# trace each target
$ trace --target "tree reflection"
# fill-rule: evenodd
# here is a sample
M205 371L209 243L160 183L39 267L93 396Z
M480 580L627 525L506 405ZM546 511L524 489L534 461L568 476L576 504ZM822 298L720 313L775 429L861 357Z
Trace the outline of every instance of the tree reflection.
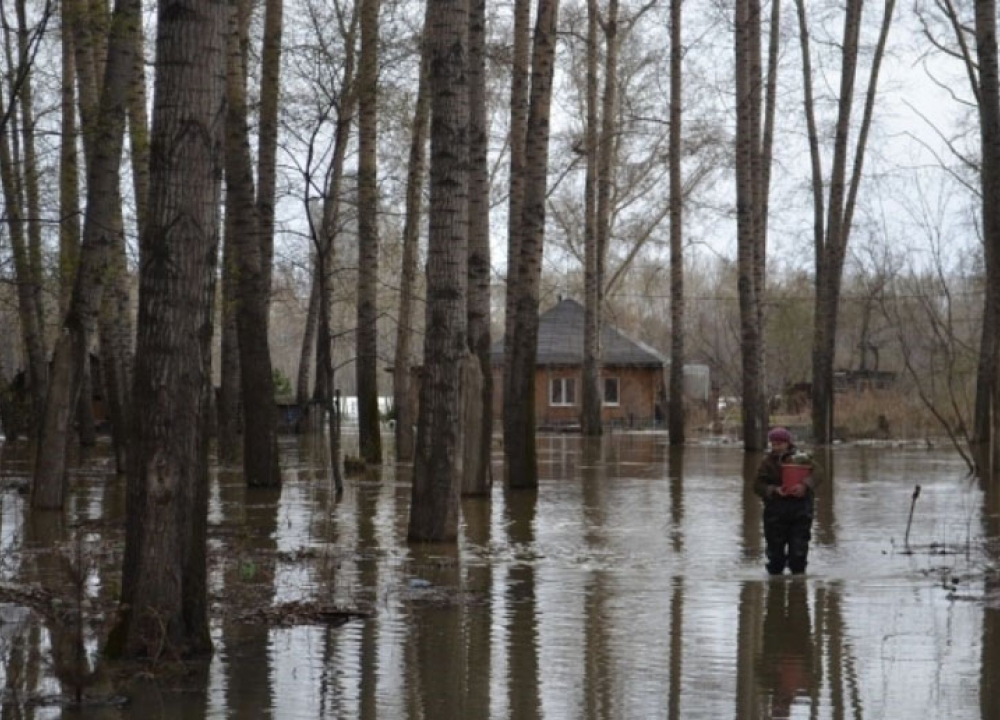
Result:
M539 715L539 688L537 604L535 582L535 566L531 560L512 564L509 571L506 604L508 611L508 689L509 717L528 720ZM535 489L508 490L506 500L509 543L517 556L522 549L530 549L535 541L535 523L538 495Z

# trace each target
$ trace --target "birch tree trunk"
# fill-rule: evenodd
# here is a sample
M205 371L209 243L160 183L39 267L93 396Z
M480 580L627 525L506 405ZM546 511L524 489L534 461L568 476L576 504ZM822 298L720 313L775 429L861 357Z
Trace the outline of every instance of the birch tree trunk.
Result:
M212 387L211 372L212 309L219 228L220 186L223 156L227 3L160 2L158 22L149 217L141 244L139 322L134 393L141 411L135 413L127 497L126 541L118 619L106 648L110 657L190 657L209 651L206 544L208 487L208 421Z
M246 94L247 31L250 12L247 0L236 0L227 46L226 167L227 200L235 213L232 226L237 275L236 325L238 337L243 428L243 465L246 482L250 487L278 487L281 483L277 442L277 421L272 370L267 334L269 301L267 255L260 238L260 220L254 192L254 179L250 148Z
M296 382L296 403L299 407L303 418L306 414L310 397L309 393L311 380L311 365L315 355L316 335L319 312L319 284L317 280L317 272L318 264L316 260L315 251L310 256L310 291L300 352ZM318 228L311 228L318 235ZM314 237L313 242L317 242Z
M461 369L468 356L467 301L466 297L468 254L468 168L469 136L468 37L469 31L468 0L427 0L426 25L427 52L430 58L431 126L429 237L427 277L426 333L408 539L417 542L457 542L463 452Z
M597 192L598 180L599 130L598 96L599 92L598 67L599 48L598 44L599 12L597 0L588 0L587 61L587 114L585 142L586 164L584 209L585 253L584 284L585 304L581 406L581 431L584 436L599 436L602 432L600 376L601 378L600 334L601 292L602 280L599 276L597 216Z
M378 398L378 337L377 333L379 245L377 221L378 203L377 173L378 21L380 0L361 0L360 24L361 44L359 71L358 235L359 257L357 299L356 354L356 372L360 455L367 463L378 464L382 461Z
M216 408L217 432L218 441L217 452L220 461L227 464L235 464L241 461L242 416L240 392L241 384L237 314L239 299L238 276L238 253L235 222L238 212L236 208L237 193L229 192L228 187L225 196L225 213L221 276L220 341L220 384Z
M32 491L32 504L34 508L53 509L62 507L65 487L65 459L70 427L70 415L78 400L82 373L88 350L88 340L94 331L108 276L108 265L115 246L120 206L119 168L123 143L126 105L133 46L130 35L141 18L141 3L137 0L116 0L111 26L105 76L93 129L91 157L87 165L87 199L83 238L73 294L54 353L51 384L48 392Z
M23 218L23 209L19 175L12 150L12 142L16 142L15 123L8 121L0 131L0 180L2 184L5 209L17 283L18 314L21 328L21 338L28 360L27 376L31 400L31 417L28 434L34 441L38 441L40 424L42 420L48 380L48 371L45 354L43 328L39 323L40 314L37 308L38 296L34 289L37 279L33 271ZM8 109L3 97L3 89L0 87L0 113L6 113Z
M505 388L505 412L509 411L511 438L504 444L508 484L516 488L533 488L538 486L537 453L535 439L535 373L537 346L539 293L544 234L549 142L549 124L555 53L558 0L539 0L533 45L531 97L526 131L524 192L520 230L520 244L514 290L516 311L511 343L510 382Z
M508 213L507 274L506 280L503 385L503 430L505 447L514 440L514 435L517 430L511 423L515 410L510 407L514 399L510 392L513 352L513 342L516 312L518 259L520 254L522 211L524 192L524 171L530 84L530 22L531 0L514 0L514 17L510 104L511 108L509 136L510 156Z
M407 462L414 459L414 408L411 402L411 381L413 345L413 304L418 264L419 239L424 176L426 172L426 147L428 136L430 105L428 47L422 49L420 82L414 112L408 168L406 199L406 217L404 222L399 314L393 372L394 404L396 411L395 439L397 460Z
M77 409L79 438L81 445L92 445L97 441L91 401L93 384L98 383L106 399L117 472L125 472L125 452L131 376L133 327L132 329L120 182L115 189L117 196L109 201L108 228L112 229L106 274L97 324L100 353L100 374L95 374L90 364L89 351L84 354L80 371L82 380ZM84 127L83 142L88 174L98 149L93 146L101 139L96 129L100 120L99 98L102 92L110 40L107 34L113 30L105 3L69 1L76 29L73 46L75 50L80 112ZM132 56L141 51L140 40L134 35L141 34L141 20L128 29ZM133 60L133 67L128 69L130 87L135 64Z
M466 423L466 458L462 488L462 495L473 496L488 495L490 490L492 436L493 378L490 348L490 272L488 133L488 119L486 101L486 0L467 0L469 8L468 55L469 123L468 222L468 309L467 316L469 349L474 356L463 389L470 412L477 416Z
M262 270L262 291L269 308L273 262L274 225L276 182L276 165L278 130L278 109L280 98L281 47L283 31L283 0L266 0L262 45L262 73L260 89L257 190L256 202Z
M137 26L133 35L134 49L128 110L128 121L131 165L137 228L140 238L147 214L149 186L149 136L145 71L145 35L141 21Z
M771 155L767 129L773 116L773 97L769 87L776 81L776 63L779 33L780 4L776 0L772 4L769 58L767 103L763 96L764 81L761 65L761 10L759 0L737 0L735 29L737 124L736 158L738 295L740 308L743 424L744 450L755 451L764 447L768 413L764 389L763 342L763 316L767 215Z
M75 63L72 24L67 9L71 4L63 4L63 26L61 30L61 100L60 104L62 141L60 145L59 174L59 316L63 316L68 309L78 256L80 239L79 173L78 133L76 117Z
M45 310L43 296L42 224L39 197L39 170L35 147L35 121L32 62L32 45L24 0L16 0L15 9L17 18L18 60L14 81L19 82L16 89L21 122L22 158L21 180L28 242L31 288L34 298L33 303L37 327L45 329ZM41 348L45 352L44 333Z

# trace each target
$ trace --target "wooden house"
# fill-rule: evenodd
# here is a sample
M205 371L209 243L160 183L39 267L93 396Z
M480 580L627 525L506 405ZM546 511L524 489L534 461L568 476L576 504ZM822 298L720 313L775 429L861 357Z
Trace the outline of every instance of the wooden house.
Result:
M535 375L535 408L537 429L568 429L579 426L582 397L583 344L585 308L575 300L564 299L539 316L538 347ZM662 421L665 395L664 378L665 359L654 349L638 341L630 339L613 327L605 324L601 333L602 373L601 384L604 398L602 417L605 425L640 428L655 426ZM494 381L493 409L498 428L502 419L503 403L503 356L504 340L500 339L491 347Z

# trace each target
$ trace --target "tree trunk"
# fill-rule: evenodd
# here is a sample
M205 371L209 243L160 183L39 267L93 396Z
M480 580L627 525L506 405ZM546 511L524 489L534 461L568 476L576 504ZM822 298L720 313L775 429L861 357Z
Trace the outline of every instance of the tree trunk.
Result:
M34 297L33 303L37 326L43 331L42 351L45 355L44 329L45 325L45 312L43 296L44 270L42 256L42 226L39 196L39 171L35 148L35 116L33 104L32 65L32 45L27 20L24 0L18 0L15 4L18 27L18 70L16 79L19 83L17 98L21 112L22 162L23 207L26 213L26 220L31 286Z
M359 258L357 298L356 359L359 447L361 456L367 463L378 464L382 462L378 396L378 336L377 331L379 246L377 220L378 204L377 171L377 143L378 21L380 0L361 0L360 23L361 46L359 70L359 140L358 181L358 236Z
M490 491L493 397L493 377L490 347L490 274L488 122L486 99L486 0L469 0L469 29L468 33L469 55L469 163L468 186L469 198L468 221L468 311L467 316L469 349L478 363L478 373L468 373L469 381L463 385L470 407L480 416L465 423L468 462L464 464L462 495L487 495Z
M316 334L319 312L319 296L318 265L315 252L310 254L310 291L300 351L296 383L296 403L299 407L303 418L307 410L310 397L311 367L315 352ZM317 237L319 228L312 227L314 245L318 243Z
M274 212L276 188L276 164L278 129L278 109L280 98L280 83L283 0L266 0L262 44L258 150L258 182L256 203L262 272L261 289L269 309L273 260ZM265 319L269 318L269 312L265 312Z
M511 419L516 411L510 407L513 397L509 391L513 356L513 342L516 312L518 259L520 254L522 211L524 192L524 172L530 85L530 22L531 0L514 0L514 17L510 104L511 108L509 136L510 156L508 212L508 235L503 378L503 433L505 447L513 441L517 428L513 426Z
M99 111L95 120L91 160L87 164L87 206L79 265L71 301L55 351L52 366L53 378L59 377L58 387L54 382L47 397L32 494L32 505L37 508L62 508L65 485L65 458L69 432L69 418L79 396L81 373L102 300L110 256L115 244L120 205L119 169L122 151L129 75L133 45L130 36L135 24L141 20L141 3L137 0L116 0L111 26L105 77L100 96Z
M340 211L344 169L358 97L355 67L356 43L360 13L357 8L361 0L356 0L355 9L343 38L345 53L341 102L338 108L333 151L326 178L322 220L316 239L317 279L319 286L319 319L316 348L316 381L314 397L329 414L330 455L332 470L338 491L341 487L340 448L341 406L340 391L334 387L334 375L331 352L332 337L330 316L332 300L333 269L335 258L335 239L341 222Z
M103 382L103 374L95 371L95 367L89 352L82 357L82 366L80 370L80 388L75 408L73 412L75 419L77 440L80 446L85 448L94 447L97 442L97 427L94 415L93 399L95 383L100 387Z
M239 299L237 257L239 242L236 237L235 219L238 213L235 206L236 194L227 190L225 198L225 211L221 274L220 345L220 384L216 406L217 435L218 439L217 452L220 462L227 464L237 464L241 458L242 417L240 391L241 384L237 311Z
M998 58L996 20L996 2L976 2L975 18L977 53L979 72L979 105L982 165L981 174L984 252L986 275L986 284L977 375L973 438L974 443L987 443L997 435L1000 424L1000 384L997 379L1000 350L1000 205L995 201L1000 188L1000 72Z
M241 398L241 384L237 314L239 293L238 278L237 242L235 238L234 219L236 215L234 208L234 194L225 191L224 204L224 216L220 274L221 288L219 295L221 306L218 310L220 345L219 369L220 375L219 385L215 392L215 409L214 418L217 441L217 455L220 462L229 465L242 464L242 446L243 418Z
M669 396L668 427L669 441L672 446L681 446L685 443L684 352L684 278L683 255L683 192L681 168L682 110L682 64L683 54L681 24L682 20L682 0L670 0L670 125L669 129L670 185L670 274L671 360L669 376Z
M62 141L60 145L59 178L59 316L63 316L68 309L77 262L80 238L79 166L76 113L75 66L72 26L67 9L71 4L63 4L63 17L61 57L62 63L61 92L61 123Z
M597 71L599 51L598 43L599 13L597 0L588 0L587 65L587 115L585 143L586 159L585 198L585 255L584 282L585 306L581 400L581 432L586 437L599 436L602 432L600 330L602 280L599 276L597 217L598 156L599 152L598 102L599 84Z
M89 446L97 442L90 387L97 382L107 402L108 416L117 472L125 473L125 454L131 375L133 329L131 321L121 192L120 185L116 187L117 196L111 200L108 227L113 229L107 262L106 286L98 316L98 330L100 354L100 373L96 378L89 368L83 367L80 372L91 373L82 387L87 389L79 395L77 415L80 445ZM76 3L71 1L78 25L75 43L81 115L84 120L85 131L83 137L88 170L99 150L93 146L100 139L96 129L100 114L99 101L103 83L100 74L106 70L110 27L105 3ZM135 65L143 60L135 55L141 52L141 21L125 31L130 33L132 65L129 69L129 113L134 102L133 96ZM85 362L89 362L89 354L84 354Z
M128 109L128 123L130 143L130 155L134 195L137 233L141 236L147 213L149 185L149 134L147 108L147 96L145 76L145 37L141 22L136 28L133 38L135 44Z
M11 150L12 140L16 142L14 131L15 124L8 121L0 131L0 180L2 184L6 218L14 263L21 334L21 338L28 360L27 377L31 401L31 417L29 437L37 442L49 378L44 346L43 327L39 325L40 314L36 306L39 298L34 289L37 279L34 274L23 221L19 174ZM0 113L6 112L7 108L0 93Z
M432 99L429 230L427 277L426 333L408 538L418 542L457 542L459 497L463 467L463 421L461 393L463 363L468 359L467 310L466 298L468 251L468 160L469 146L468 39L469 29L468 0L428 0L425 22L427 49L430 60L430 90Z
M127 442L131 384L132 360L132 341L133 333L129 303L127 255L121 212L121 196L116 201L114 216L115 226L108 261L107 291L103 295L98 327L100 347L102 389L106 399L117 472L123 475L126 471L125 458ZM84 402L89 403L89 397L85 397Z
M157 81L153 112L152 155L149 216L142 242L135 398L142 411L135 414L127 498L126 543L118 621L108 641L110 656L147 657L189 657L209 651L206 555L208 480L208 422L211 393L212 308L218 236L225 92L226 3L190 3L182 8L173 2L160 4L157 45Z
M753 33L759 31L759 4L753 0L738 0L736 6L735 44L736 54L737 133L736 152L737 228L738 284L742 365L743 440L746 451L759 450L763 445L764 428L760 427L760 412L763 405L762 394L760 331L757 321L757 309L760 302L759 290L755 285L753 269L754 247L758 239L754 234L756 210L754 203L753 186L757 179L754 173L754 159L759 123L760 64L753 59Z
M856 199L861 180L867 140L873 112L879 73L894 9L894 0L886 0L880 33L872 58L862 116L858 125L853 158L848 143L852 130L852 116L859 51L859 41L863 1L851 0L846 6L841 54L841 73L831 173L828 183L829 190L824 228L821 209L823 181L820 168L818 132L815 125L808 50L808 33L804 0L797 0L803 61L806 113L812 158L816 260L816 282L813 348L812 424L814 442L827 445L834 440L834 392L833 382L841 284Z
M408 169L406 197L406 215L403 233L403 241L399 314L393 372L394 402L396 413L395 441L397 461L412 462L414 455L414 408L411 402L411 382L413 343L413 299L417 273L423 182L426 169L426 148L428 133L430 104L428 54L425 47L421 59L421 74L413 121Z
M241 392L243 415L243 465L246 482L250 487L278 487L281 483L277 442L277 420L270 353L267 335L269 299L265 252L260 241L258 216L255 200L246 100L246 68L249 4L244 0L238 0L230 27L227 58L226 165L227 196L232 193L231 203L235 213L232 226L237 270L236 318L239 352Z
M83 147L86 161L85 167L89 168L94 147L93 138L96 132L101 79L97 70L95 40L92 33L90 8L86 0L65 0L64 21L68 20L73 31L74 64L76 69L77 89Z
M736 5L735 43L736 57L737 133L736 152L738 291L740 310L743 430L744 449L748 451L757 451L764 447L768 413L764 387L763 344L763 306L764 298L768 187L771 157L767 130L773 111L773 96L769 89L775 81L779 12L778 2L773 2L770 34L772 38L769 60L768 95L766 105L762 96L763 82L761 63L761 10L759 0L739 0Z
M516 314L511 343L510 382L505 388L505 409L510 411L508 421L513 435L505 445L505 456L508 481L511 487L532 488L538 486L538 474L535 438L535 373L537 346L539 291L544 235L551 97L555 54L558 0L539 0L533 46L531 100L527 126L525 152L525 180L520 229L520 249L517 261L515 300Z

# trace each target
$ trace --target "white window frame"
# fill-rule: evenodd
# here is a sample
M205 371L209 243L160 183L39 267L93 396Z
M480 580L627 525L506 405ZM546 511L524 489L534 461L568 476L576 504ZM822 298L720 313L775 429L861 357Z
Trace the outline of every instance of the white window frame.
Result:
M602 383L602 397L603 405L613 407L620 406L620 395L621 385L620 378L616 376L608 376L603 378ZM613 381L615 386L615 401L608 401L606 397L607 391L607 385L609 381Z
M549 384L549 405L552 407L572 407L576 405L575 377L555 377L550 379ZM556 394L557 387L559 400L556 400ZM566 401L567 396L570 396L570 400Z

